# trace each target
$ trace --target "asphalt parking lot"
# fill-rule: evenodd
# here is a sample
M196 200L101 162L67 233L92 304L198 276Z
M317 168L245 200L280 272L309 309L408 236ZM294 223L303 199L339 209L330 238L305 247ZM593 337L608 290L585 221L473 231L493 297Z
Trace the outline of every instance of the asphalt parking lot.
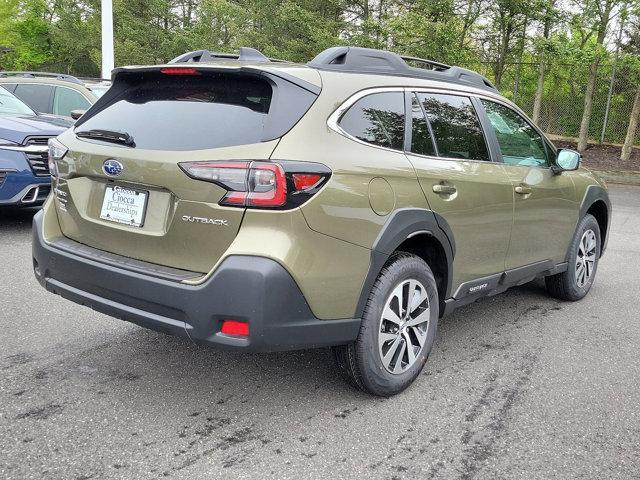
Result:
M337 377L329 350L253 355L215 351L115 320L47 293L36 283L31 270L30 213L0 212L0 325L0 479L178 478L506 478L640 478L640 273L640 187L611 187L614 214L610 244L589 297L578 303L564 303L547 297L540 283L523 286L464 308L441 321L435 349L419 381L405 393L390 399L372 398L351 389Z

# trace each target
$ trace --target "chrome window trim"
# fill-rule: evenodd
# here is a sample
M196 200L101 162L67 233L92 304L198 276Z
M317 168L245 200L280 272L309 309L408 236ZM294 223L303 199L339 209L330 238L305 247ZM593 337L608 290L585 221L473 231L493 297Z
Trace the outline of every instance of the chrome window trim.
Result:
M359 100L367 96L378 93L400 92L404 94L407 88L403 87L375 87L362 90L355 93L341 104L329 117L327 121L327 126L335 132L351 140L363 145L388 151L402 154L405 150L398 150L373 144L359 139L350 134L340 127L339 122L340 119L345 112Z
M354 137L339 126L339 121L342 115L354 104L362 98L375 93L402 92L405 94L415 92L423 93L446 94L458 96L471 97L482 97L478 94L455 89L436 87L413 87L409 86L399 87L389 86L391 87L374 87L361 90L346 99L337 109L332 112L327 121L327 126L335 132L345 137L362 145L387 151L397 153L429 159L461 162L465 162L502 164L503 162L491 159L487 160L465 159L441 156L424 155L405 150L398 150L369 143ZM489 147L488 140L482 128L487 150ZM488 95L481 96L493 101L495 97Z
M470 159L458 158L438 156L434 156L424 155L408 151L403 153L407 154L405 155L412 156L433 160L440 160L454 162L470 162L483 164L502 165L503 163L499 161Z

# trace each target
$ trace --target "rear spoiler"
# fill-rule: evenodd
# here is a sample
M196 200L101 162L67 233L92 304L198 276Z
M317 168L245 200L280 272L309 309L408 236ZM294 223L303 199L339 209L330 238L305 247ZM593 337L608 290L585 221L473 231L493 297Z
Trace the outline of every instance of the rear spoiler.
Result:
M215 72L239 74L261 78L269 82L279 92L272 98L281 100L272 103L269 113L269 121L265 128L263 141L270 140L283 136L299 120L315 101L320 93L322 88L277 68L268 69L261 66L240 64L237 60L223 63L209 64L187 63L150 66L137 66L116 68L112 72L112 86L76 122L75 127L79 127L99 112L120 100L126 90L146 80L144 76L156 79L160 76L181 75L197 75L201 72ZM180 74L181 69L190 70Z
M251 75L264 76L268 78L277 77L293 84L318 96L321 91L321 87L276 68L269 68L267 63L265 66L245 65L237 61L232 60L227 62L219 62L214 64L200 63L171 63L162 65L148 66L135 66L121 67L117 68L112 71L111 81L114 85L118 78L131 74L147 72L159 72L164 68L184 68L195 69L199 71L246 73Z

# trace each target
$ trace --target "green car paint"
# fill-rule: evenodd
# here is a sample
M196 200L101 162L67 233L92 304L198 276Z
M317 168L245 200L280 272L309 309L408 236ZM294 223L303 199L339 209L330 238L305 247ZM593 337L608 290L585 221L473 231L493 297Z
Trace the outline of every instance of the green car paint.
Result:
M399 211L434 212L442 229L448 232L455 254L452 259L449 297L465 285L508 271L540 263L562 265L590 186L602 190L602 184L586 169L556 173L549 167L505 164L486 124L484 130L491 157L488 161L417 154L402 148L396 150L366 143L344 133L336 124L354 96L361 98L377 92L435 93L496 101L520 113L516 106L496 93L476 87L401 76L321 71L304 65L226 62L197 64L198 68L235 71L239 68L294 77L321 89L319 95L292 128L278 138L263 142L190 150L160 150L128 147L77 137L73 128L57 138L69 151L58 163L59 174L54 180L55 192L43 208L44 239L51 243L63 237L99 250L148 263L193 272L181 283L198 286L210 279L225 260L233 256L254 256L272 259L286 269L300 289L316 318L329 321L355 318L373 268L377 268L372 256L382 233L394 228L394 218ZM281 210L242 208L219 205L226 191L222 186L188 177L178 164L199 161L240 161L244 160L314 162L330 168L331 176L321 189L299 207ZM139 228L99 218L107 185L117 185L148 192L144 224ZM114 179L103 171L104 161L115 158L125 167L121 175ZM423 230L409 233L404 238L415 234L426 242L435 232ZM143 67L152 72L169 66ZM517 187L526 187L526 193L517 193ZM119 73L136 72L136 66Z

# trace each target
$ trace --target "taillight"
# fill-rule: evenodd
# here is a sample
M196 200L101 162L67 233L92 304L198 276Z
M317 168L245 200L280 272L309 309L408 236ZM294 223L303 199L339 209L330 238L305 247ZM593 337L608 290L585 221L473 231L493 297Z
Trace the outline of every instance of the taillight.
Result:
M207 161L180 163L179 165L187 175L195 179L211 182L226 188L227 192L220 201L220 205L241 207L286 209L299 206L316 193L329 177L331 172L326 166L315 163L283 161L278 162L262 161Z
M66 147L54 138L48 139L48 163L50 174L54 177L58 177L58 170L56 162L62 159L68 151Z
M312 188L321 181L323 177L318 174L301 174L297 173L292 175L294 185L297 191L300 191Z

